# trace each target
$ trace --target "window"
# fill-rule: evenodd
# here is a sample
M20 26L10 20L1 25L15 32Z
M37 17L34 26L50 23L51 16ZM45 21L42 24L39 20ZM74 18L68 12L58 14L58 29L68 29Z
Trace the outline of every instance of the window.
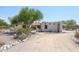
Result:
M45 25L45 29L47 29L47 25Z
M39 25L36 27L39 29L41 29L41 26Z

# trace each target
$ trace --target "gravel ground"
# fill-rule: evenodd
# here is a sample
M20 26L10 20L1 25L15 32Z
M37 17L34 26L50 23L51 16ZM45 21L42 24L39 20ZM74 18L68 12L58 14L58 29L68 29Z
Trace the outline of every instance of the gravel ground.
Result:
M0 51L3 51L10 48L11 47L19 43L18 41L13 39L13 35L11 34L9 33L11 32L0 32L0 42L4 42L6 44L0 47Z
M16 41L14 40L13 39L13 35L11 35L0 33L0 41L5 43L6 44L10 42Z
M73 31L69 31L65 33L51 33L41 32L37 32L37 33L32 35L29 39L30 40L26 40L22 43L12 47L13 48L11 48L7 50L4 51L7 52L75 52L79 51L79 45L74 42L71 38L74 34L74 32Z

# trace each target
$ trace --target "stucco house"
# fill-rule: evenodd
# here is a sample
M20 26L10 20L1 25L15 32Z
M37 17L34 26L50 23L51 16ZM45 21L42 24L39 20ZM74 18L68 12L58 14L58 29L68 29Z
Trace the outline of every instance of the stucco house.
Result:
M32 27L36 28L36 31L41 31L46 32L50 31L51 32L62 32L62 22L51 22L39 21L35 21L32 25Z
M47 32L62 32L62 27L63 29L62 22L52 22L40 21L34 21L31 25L31 27L35 29L36 31ZM19 28L22 28L22 24L18 24L20 25L15 26L15 30Z

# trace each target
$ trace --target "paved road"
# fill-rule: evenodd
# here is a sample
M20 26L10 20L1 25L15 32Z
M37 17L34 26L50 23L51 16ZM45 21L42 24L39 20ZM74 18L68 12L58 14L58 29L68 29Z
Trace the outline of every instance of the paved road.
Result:
M33 35L28 39L30 40L26 40L26 41L11 48L5 51L8 52L75 52L79 51L79 45L77 44L73 41L72 40L71 38L74 34L74 32L60 33L44 33L46 32L43 33L39 32L41 33L37 33Z

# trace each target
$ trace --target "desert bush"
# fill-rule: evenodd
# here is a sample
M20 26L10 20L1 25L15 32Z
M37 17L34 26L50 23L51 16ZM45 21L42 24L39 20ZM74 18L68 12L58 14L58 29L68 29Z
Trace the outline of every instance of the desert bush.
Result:
M22 42L26 37L27 37L27 35L23 33L18 37Z
M16 30L16 34L14 35L14 39L20 39L21 41L25 39L29 34L30 33L30 29L28 28L20 28Z
M50 32L52 32L52 30L47 31Z
M79 32L76 32L75 35L75 37L79 39Z
M20 34L25 33L25 35L28 31L28 30L24 28L19 28L21 29L17 29L16 32L16 33L20 35Z

